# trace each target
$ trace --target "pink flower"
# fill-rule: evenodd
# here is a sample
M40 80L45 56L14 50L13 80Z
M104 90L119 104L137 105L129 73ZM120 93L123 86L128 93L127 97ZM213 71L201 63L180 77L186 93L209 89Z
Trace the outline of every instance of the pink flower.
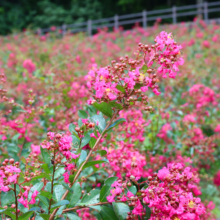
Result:
M69 179L69 175L68 172L66 172L63 174L64 178L64 182L66 183L70 183Z
M37 190L35 190L31 197L31 202L30 200L29 204L33 204L37 201L35 199L36 197L39 193Z
M21 198L17 200L26 208L28 208L28 200L26 199L25 201L23 197L21 197Z
M28 59L24 61L23 63L23 67L26 69L27 69L27 70L29 73L33 73L36 69L36 67L34 63L33 63L31 59Z

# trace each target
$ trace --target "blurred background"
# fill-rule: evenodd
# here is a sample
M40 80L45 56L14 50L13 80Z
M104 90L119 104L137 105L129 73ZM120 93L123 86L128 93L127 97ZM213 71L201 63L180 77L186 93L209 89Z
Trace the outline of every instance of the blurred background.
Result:
M205 2L201 0L128 0L59 0L0 0L0 35L6 35L15 32L23 31L27 29L47 28L53 26L59 26L65 24L74 24L89 20L105 18L114 16L116 14L121 15L135 13L145 10L149 11L152 10L169 8L173 6L179 6L196 4ZM216 2L215 0L206 2ZM186 20L189 18L185 18L182 20ZM165 21L169 23L169 20Z

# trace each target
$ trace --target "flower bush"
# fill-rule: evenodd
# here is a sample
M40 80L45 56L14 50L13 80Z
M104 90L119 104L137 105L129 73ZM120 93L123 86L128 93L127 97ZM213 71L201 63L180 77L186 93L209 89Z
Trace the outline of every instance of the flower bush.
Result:
M186 25L162 27L173 34L161 30L159 19L153 28L145 30L137 25L132 31L119 31L109 32L105 29L100 30L91 39L81 34L68 34L62 39L58 38L59 31L53 28L53 32L40 37L27 33L0 39L2 45L0 67L0 143L1 147L0 186L0 219L26 220L79 219L107 219L193 220L213 220L219 217L220 198L219 121L220 116L219 93L219 44L220 27L215 24L207 25L201 21L191 28Z

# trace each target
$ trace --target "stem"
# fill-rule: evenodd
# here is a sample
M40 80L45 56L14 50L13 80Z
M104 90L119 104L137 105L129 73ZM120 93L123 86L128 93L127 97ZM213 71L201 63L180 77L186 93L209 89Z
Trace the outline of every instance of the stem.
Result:
M118 113L121 110L117 110L114 114L110 121L109 120L108 124L103 131L97 140L94 146L89 153L86 159L83 163L82 165L77 172L73 181L71 185L70 183L70 187L72 187L74 183L75 183L81 172L84 166L88 161L94 150L95 150L101 139L104 134L104 133L108 128L116 117ZM59 208L56 208L51 215L49 219L49 220L53 220L55 215ZM64 200L68 194L70 192L67 190L62 197L61 200Z
M15 198L16 212L16 220L18 219L18 205L17 201L16 188L16 184L14 184L14 190Z
M51 189L51 195L53 195L53 191L54 181L55 167L55 156L56 152L54 148L53 162L53 172L52 176ZM48 213L49 215L50 211L52 202L52 196L49 203Z
M90 204L89 204L85 206L76 206L72 208L66 209L63 210L63 213L76 210L79 209L85 208L91 206L103 205L108 204L112 204L112 202L98 202L100 203ZM126 202L132 201L132 199L128 199ZM123 202L121 201L115 201L116 203L119 202Z

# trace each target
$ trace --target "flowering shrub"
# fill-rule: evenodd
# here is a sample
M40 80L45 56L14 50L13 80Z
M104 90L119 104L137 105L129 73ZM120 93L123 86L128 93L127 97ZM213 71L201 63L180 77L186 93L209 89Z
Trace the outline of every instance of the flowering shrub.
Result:
M186 39L187 27L178 28L174 26L167 27L174 35L161 31L156 38L152 39L160 30L159 19L153 29L145 30L138 26L132 31L108 33L105 28L89 39L81 35L68 35L63 39L56 39L56 27L50 28L53 32L39 38L28 34L0 40L2 44L0 67L0 141L1 148L0 185L0 219L26 220L79 219L108 219L193 220L218 219L220 203L219 199L220 187L219 138L220 127L218 119L220 115L219 104L219 55L218 44L219 26L213 24L209 27L203 22L198 23Z

